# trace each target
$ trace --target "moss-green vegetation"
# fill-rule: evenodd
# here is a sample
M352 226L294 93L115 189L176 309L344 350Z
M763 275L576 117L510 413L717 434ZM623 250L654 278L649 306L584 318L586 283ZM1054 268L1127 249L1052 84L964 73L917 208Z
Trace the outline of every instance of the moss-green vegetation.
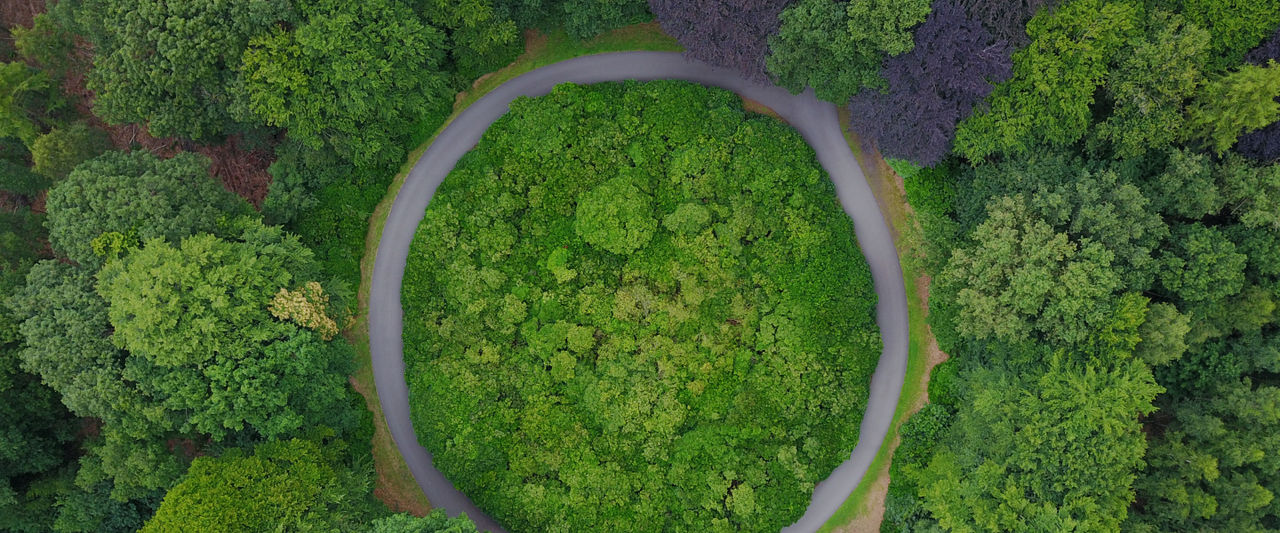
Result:
M879 346L870 276L831 186L798 134L770 118L747 118L736 95L682 82L559 87L545 98L518 100L437 190L411 249L404 287L406 360L415 428L448 478L511 528L632 531L778 530L802 514L812 488L853 448Z
M409 171L422 153L434 140L434 133L423 133L430 136L411 152L407 161L390 181L387 193L372 208L366 233L361 233L359 308L356 324L349 332L357 351L357 371L352 377L353 386L365 396L374 419L376 429L373 445L374 462L378 473L378 495L394 510L403 510L421 514L431 506L417 484L386 429L373 380L366 326L367 297L373 266L386 217ZM561 31L550 35L530 34L527 40L525 53L508 66L486 76L471 88L458 94L453 112L440 129L445 127L470 104L502 83L534 68L578 56L622 50L678 51L680 47L651 23L628 26L607 32L587 41L571 39ZM343 233L344 242L355 237Z

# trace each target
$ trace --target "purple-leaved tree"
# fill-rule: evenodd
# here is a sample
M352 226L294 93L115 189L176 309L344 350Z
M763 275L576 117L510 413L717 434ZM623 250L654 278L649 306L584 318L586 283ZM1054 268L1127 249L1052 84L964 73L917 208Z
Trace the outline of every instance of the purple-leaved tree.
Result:
M685 47L687 56L711 64L735 69L753 81L763 82L769 79L765 65L765 58L768 54L767 37L779 30L779 15L792 0L649 0L650 8L663 30Z
M1022 47L1029 42L1026 30L1026 24L1039 10L1051 8L1060 1L1058 0L958 0L959 4L965 9L969 16L984 26L996 36L1008 42L1015 47Z
M1245 156L1263 162L1280 161L1280 120L1261 129L1244 134L1238 139L1235 150ZM1268 60L1275 60L1280 63L1280 28L1276 28L1275 33L1246 56L1247 61L1256 65L1265 65Z
M850 99L851 129L874 140L884 155L930 166L941 160L950 150L956 127L993 89L993 85L1011 77L1010 49L1004 41L995 37L957 5L946 0L936 2L931 13L914 33L915 47L910 52L886 59L881 72L889 86L888 93L867 89Z

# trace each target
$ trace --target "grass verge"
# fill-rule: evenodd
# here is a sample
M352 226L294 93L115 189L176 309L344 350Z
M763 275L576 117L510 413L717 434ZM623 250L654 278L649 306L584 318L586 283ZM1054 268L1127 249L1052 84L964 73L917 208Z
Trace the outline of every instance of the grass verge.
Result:
M671 38L661 32L656 23L645 23L620 28L584 42L577 41L561 33L548 35L531 32L525 34L526 48L524 53L508 66L482 77L470 89L457 94L452 114L438 130L409 154L407 160L390 184L387 193L371 214L365 250L360 263L361 274L356 321L347 331L347 336L357 350L357 369L351 380L353 387L364 396L368 407L373 414L375 429L372 446L377 479L374 494L394 511L403 511L421 516L430 511L431 505L417 485L389 432L377 395L373 378L368 337L368 299L372 272L385 221L393 203L410 170L438 133L448 126L461 111L490 91L513 78L541 66L584 55L627 50L680 51L680 46Z
M900 442L899 429L906 420L926 403L929 371L947 357L939 351L927 324L929 279L920 267L918 257L922 234L907 202L898 177L877 153L864 151L856 136L846 131L846 139L864 172L893 234L903 271L909 319L908 360L902 392L886 438L858 486L829 520L819 529L819 533L836 532L877 532L883 516L885 495L889 481L889 467L894 451ZM848 124L848 110L840 109L840 124Z

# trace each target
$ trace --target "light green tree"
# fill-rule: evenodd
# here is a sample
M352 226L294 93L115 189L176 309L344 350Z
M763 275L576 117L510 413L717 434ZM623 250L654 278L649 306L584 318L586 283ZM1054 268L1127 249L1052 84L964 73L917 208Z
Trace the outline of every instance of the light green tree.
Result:
M296 439L258 444L249 455L235 447L219 457L201 457L194 460L184 479L169 491L155 514L140 531L147 533L165 533L197 530L212 532L286 531L356 531L363 525L368 516L364 500L368 498L371 480L342 465L340 452L346 447L340 442L319 442Z
M1028 211L1025 198L1018 196L997 198L987 205L987 218L970 236L972 244L955 250L940 276L939 284L956 290L955 302L959 311L957 331L972 338L1022 342L1037 334L1058 343L1081 346L1091 342L1095 333L1107 327L1114 320L1115 293L1121 286L1119 277L1112 267L1113 254L1097 243L1086 240L1077 243Z
M589 244L619 255L627 255L643 247L652 237L657 225L653 212L650 195L640 190L627 179L620 177L611 179L584 194L578 204L574 226L577 233Z
M1244 65L1238 69L1206 84L1197 96L1189 111L1188 138L1200 141L1220 155L1232 147L1241 134L1264 127L1280 119L1280 69L1275 60L1270 60L1266 66Z

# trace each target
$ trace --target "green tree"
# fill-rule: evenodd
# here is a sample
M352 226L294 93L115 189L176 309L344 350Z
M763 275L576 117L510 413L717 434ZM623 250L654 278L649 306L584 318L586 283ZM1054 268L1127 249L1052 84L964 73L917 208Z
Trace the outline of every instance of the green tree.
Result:
M0 137L16 137L27 143L31 143L44 127L46 109L57 104L50 101L47 91L54 85L48 75L21 62L0 63Z
M442 509L435 509L426 516L418 517L404 513L398 513L374 521L369 529L369 533L473 533L476 529L474 524L463 514L454 518L449 518Z
M1115 155L1122 157L1140 156L1150 150L1168 145L1179 139L1185 123L1184 104L1204 81L1210 38L1208 32L1176 15L1157 10L1147 21L1146 35L1132 40L1128 50L1106 77L1106 89L1114 107L1109 118L1095 127L1097 138L1111 143Z
M987 207L987 218L970 236L971 244L956 249L940 276L939 285L954 292L958 315L955 331L972 338L1022 342L1031 339L1032 333L1043 335L1055 343L1078 346L1087 345L1097 332L1111 325L1116 307L1115 293L1121 286L1119 277L1112 267L1113 254L1099 244L1086 239L1077 243L1030 212L1022 196L996 198Z
M919 492L925 507L943 528L955 531L1063 531L1094 532L1118 531L1133 498L1133 483L1141 466L1147 443L1135 416L1153 412L1152 401L1161 390L1144 364L1132 360L1111 369L1074 366L1055 360L1043 374L1035 372L1023 376L997 371L982 371L969 378L970 398L951 423L952 432L918 476Z
M79 122L66 127L54 129L36 138L32 143L30 148L34 171L52 181L57 181L66 177L78 165L101 154L112 147L105 133L82 122Z
M0 138L0 190L23 196L32 197L49 186L49 180L44 177L33 172L30 167L30 154L22 141L14 137Z
M242 59L249 109L267 123L289 129L289 135L316 149L326 145L357 165L398 164L404 156L403 139L417 128L432 131L451 110L452 99L440 67L445 51L443 33L421 22L412 10L397 1L346 2L341 0L302 1L298 8L303 21L291 31L279 28L252 40Z
M518 29L514 21L504 17L502 12L496 9L492 0L424 0L422 4L426 19L430 24L447 31L449 56L461 78L469 80L498 69L511 62L522 50L522 43Z
M1280 447L1280 387L1245 377L1217 382L1207 394L1182 398L1169 407L1170 417L1161 433L1154 438L1146 460L1149 466L1136 485L1142 505L1135 508L1130 518L1131 530L1138 532L1173 531L1269 531L1280 516Z
M878 71L884 58L910 51L914 45L911 29L925 19L931 10L928 0L857 0L844 2L835 0L800 0L782 12L780 29L768 40L772 54L767 58L768 70L778 78L781 85L795 93L812 86L819 98L842 104L864 88L883 88L885 84Z
M1227 201L1229 211L1236 216L1241 223L1249 227L1280 230L1280 165L1269 165L1261 166L1250 163L1242 157L1232 154L1226 158L1218 169L1219 178L1222 184L1222 191Z
M74 36L53 17L46 13L39 13L34 17L31 28L15 25L11 29L16 49L23 58L37 63L57 76L61 77L70 65L70 60L73 56L75 43Z
M1164 268L1159 276L1164 288L1181 299L1190 302L1204 302L1220 300L1240 292L1244 284L1244 273L1247 257L1236 251L1236 247L1219 229L1196 223L1175 228L1170 248L1163 254Z
M1166 9L1180 13L1190 22L1211 32L1210 49L1212 53L1211 65L1215 71L1240 64L1246 53L1264 40L1275 29L1280 18L1280 1L1274 0L1155 0L1153 3Z
M147 533L161 533L198 530L212 532L289 531L354 531L363 524L368 512L362 505L369 496L370 479L344 467L341 463L342 441L319 442L296 439L258 444L250 455L234 447L219 457L202 457L195 459L183 480L169 491L155 514L140 531Z
M1085 240L1102 245L1113 254L1117 272L1128 288L1140 291L1150 286L1156 266L1150 254L1168 235L1168 229L1158 213L1149 208L1149 202L1138 187L1122 176L1123 167L1081 160L1073 156L1051 155L1015 159L994 165L984 165L974 169L972 180L963 186L957 200L961 218L967 224L976 224L986 216L986 201L993 196L1022 195L1029 210L1058 230L1081 242Z
M575 220L575 231L589 244L619 255L627 255L646 245L651 238L657 226L651 205L652 199L625 178L614 178L585 193L578 203Z
M1162 168L1137 181L1146 198L1150 199L1152 207L1164 214L1194 220L1217 213L1224 207L1226 200L1221 190L1220 171L1210 157L1190 150L1178 149L1170 149L1153 154L1152 159L1160 161Z
M103 33L89 35L96 49L87 85L96 92L93 110L111 124L144 122L155 137L178 136L195 140L210 140L243 128L237 120L247 120L238 71L241 55L251 38L292 17L289 2L204 0L103 0L83 3L84 16L100 19Z
M1139 330L1140 341L1136 346L1135 355L1152 366L1164 365L1179 358L1187 351L1186 337L1190 329L1190 317L1180 313L1174 305L1160 302L1151 304L1145 320Z
M45 219L42 215L26 209L12 211L0 209L0 270L13 269L20 265L28 264L48 255L46 246L43 241L45 234L42 224Z
M1040 11L1028 24L1027 31L1031 39L1030 45L1014 54L1014 76L996 87L990 98L990 108L976 112L961 123L957 130L955 144L956 152L975 162L995 154L1025 155L1043 145L1058 147L1071 145L1083 137L1093 117L1091 109L1097 89L1106 81L1110 66L1125 49L1125 44L1133 38L1142 9L1130 3L1099 0L1075 0L1056 9Z
M1238 69L1206 84L1196 97L1189 111L1187 137L1199 141L1220 155L1232 147L1241 134L1262 128L1280 119L1280 69L1274 59L1265 66L1243 65Z
M196 154L182 153L163 161L146 152L139 151L130 153L110 152L80 165L48 192L47 205L50 240L54 250L83 265L99 266L104 259L95 255L91 242L105 232L116 232L135 235L139 241L163 237L173 243L190 233L217 231L222 223L236 214L248 212L248 205L224 189L209 177L209 159Z
M85 478L87 487L108 479L112 494L120 500L142 497L169 486L182 472L182 462L168 450L163 441L175 426L177 417L163 407L161 400L149 394L146 386L139 384L141 377L130 368L128 354L113 345L106 303L94 291L95 279L91 271L54 261L42 261L29 270L24 288L6 302L22 322L20 328L25 346L21 354L24 368L39 375L42 381L61 395L62 402L76 415L101 419L102 436L89 446L88 453L80 460L93 468L81 468L76 476Z
M185 238L175 247L158 238L146 241L141 249L106 265L99 274L98 291L108 303L114 343L129 352L136 363L136 369L165 400L165 409L187 414L181 430L194 430L220 440L228 433L250 428L268 439L291 434L306 426L328 421L331 427L344 427L345 383L351 353L346 344L322 342L317 335L273 318L267 308L277 291L318 275L309 251L282 229L247 223L239 240L227 241L204 233Z

